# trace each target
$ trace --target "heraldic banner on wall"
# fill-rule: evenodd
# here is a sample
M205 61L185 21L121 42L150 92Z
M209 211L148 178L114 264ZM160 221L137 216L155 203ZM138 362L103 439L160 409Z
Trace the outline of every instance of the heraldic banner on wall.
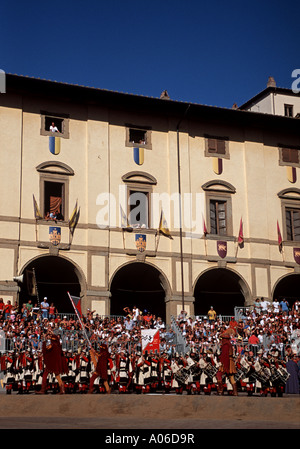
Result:
M136 249L137 247L138 251L142 252L146 250L146 235L142 234L136 234L135 237Z
M227 254L227 242L225 241L217 241L217 250L218 254L221 258L225 258Z
M56 227L50 226L49 229L49 239L51 243L55 246L59 245L59 244L61 240L61 229L60 227Z
M300 265L300 248L293 248L293 254L295 262Z

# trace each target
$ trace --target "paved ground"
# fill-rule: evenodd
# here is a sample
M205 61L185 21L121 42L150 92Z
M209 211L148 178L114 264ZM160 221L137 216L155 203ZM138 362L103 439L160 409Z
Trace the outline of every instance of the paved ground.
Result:
M98 395L49 395L41 396L32 394L26 395L18 395L14 393L10 395L0 394L0 429L103 429L108 432L119 429L172 429L176 432L181 429L300 429L300 396L287 395L282 398L240 396L236 397L226 396L221 397L213 395L209 396L145 395Z

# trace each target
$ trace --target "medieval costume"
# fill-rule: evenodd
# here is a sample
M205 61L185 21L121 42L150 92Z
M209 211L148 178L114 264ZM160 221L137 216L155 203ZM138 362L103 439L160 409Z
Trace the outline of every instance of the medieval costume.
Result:
M65 392L64 384L61 378L62 374L67 372L68 368L64 357L62 353L62 348L59 337L51 332L47 334L48 339L43 342L42 349L45 368L43 374L41 391L37 392L41 394L46 394L47 380L47 376L53 374L60 388L60 394L64 394Z
M223 394L223 381L222 379L224 375L228 378L233 390L233 395L236 396L238 395L237 386L235 379L235 375L237 371L234 359L233 348L231 341L231 337L234 333L234 331L231 327L221 334L221 352L219 358L220 366L218 371L216 375L218 382L218 394Z
M95 372L92 375L90 379L89 392L87 393L92 394L95 381L99 376L104 385L106 393L110 395L111 391L108 382L108 367L109 353L106 344L101 344L99 347L99 351L96 351L92 348L90 351L91 357L95 368Z

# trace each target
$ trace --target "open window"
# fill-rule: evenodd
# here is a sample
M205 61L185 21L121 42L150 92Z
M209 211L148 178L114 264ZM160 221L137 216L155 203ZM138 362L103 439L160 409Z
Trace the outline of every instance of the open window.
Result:
M61 221L67 221L69 216L69 177L74 175L72 168L65 164L60 162L47 161L37 166L36 169L40 174L40 204L39 204L41 215L47 219L55 219Z
M68 115L52 113L51 112L41 111L41 135L52 136L54 135L60 137L65 138L69 138L69 117Z
M151 140L151 131L149 127L139 127L131 125L126 125L126 143L125 143L127 147L142 147L148 149L152 149Z
M44 180L44 216L51 219L64 220L65 210L65 182L58 182L48 181Z

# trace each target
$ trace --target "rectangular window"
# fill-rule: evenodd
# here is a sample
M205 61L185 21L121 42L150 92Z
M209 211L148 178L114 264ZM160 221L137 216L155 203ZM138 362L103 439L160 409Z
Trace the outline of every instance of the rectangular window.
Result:
M286 224L287 240L294 241L300 241L300 209L286 208Z
M64 138L69 138L69 120L68 116L45 112L41 111L41 135L51 136L54 135Z
M225 201L214 200L210 200L210 232L211 234L220 235L227 235L227 202Z
M138 129L130 128L129 131L129 140L131 143L138 144L143 144L143 145L147 143L147 131Z
M285 104L284 107L284 115L287 117L293 117L293 105L291 105Z
M151 130L149 127L143 126L145 127L140 127L132 125L126 125L126 138L125 145L128 147L142 147L146 149L152 149L151 138Z
M64 220L65 208L64 199L65 189L65 185L64 183L45 181L44 184L44 214L45 218L48 217L52 218L56 217L57 219Z
M140 191L130 190L128 202L129 206L129 222L131 226L135 227L139 227L148 228L149 218L149 196L148 192L144 192Z

